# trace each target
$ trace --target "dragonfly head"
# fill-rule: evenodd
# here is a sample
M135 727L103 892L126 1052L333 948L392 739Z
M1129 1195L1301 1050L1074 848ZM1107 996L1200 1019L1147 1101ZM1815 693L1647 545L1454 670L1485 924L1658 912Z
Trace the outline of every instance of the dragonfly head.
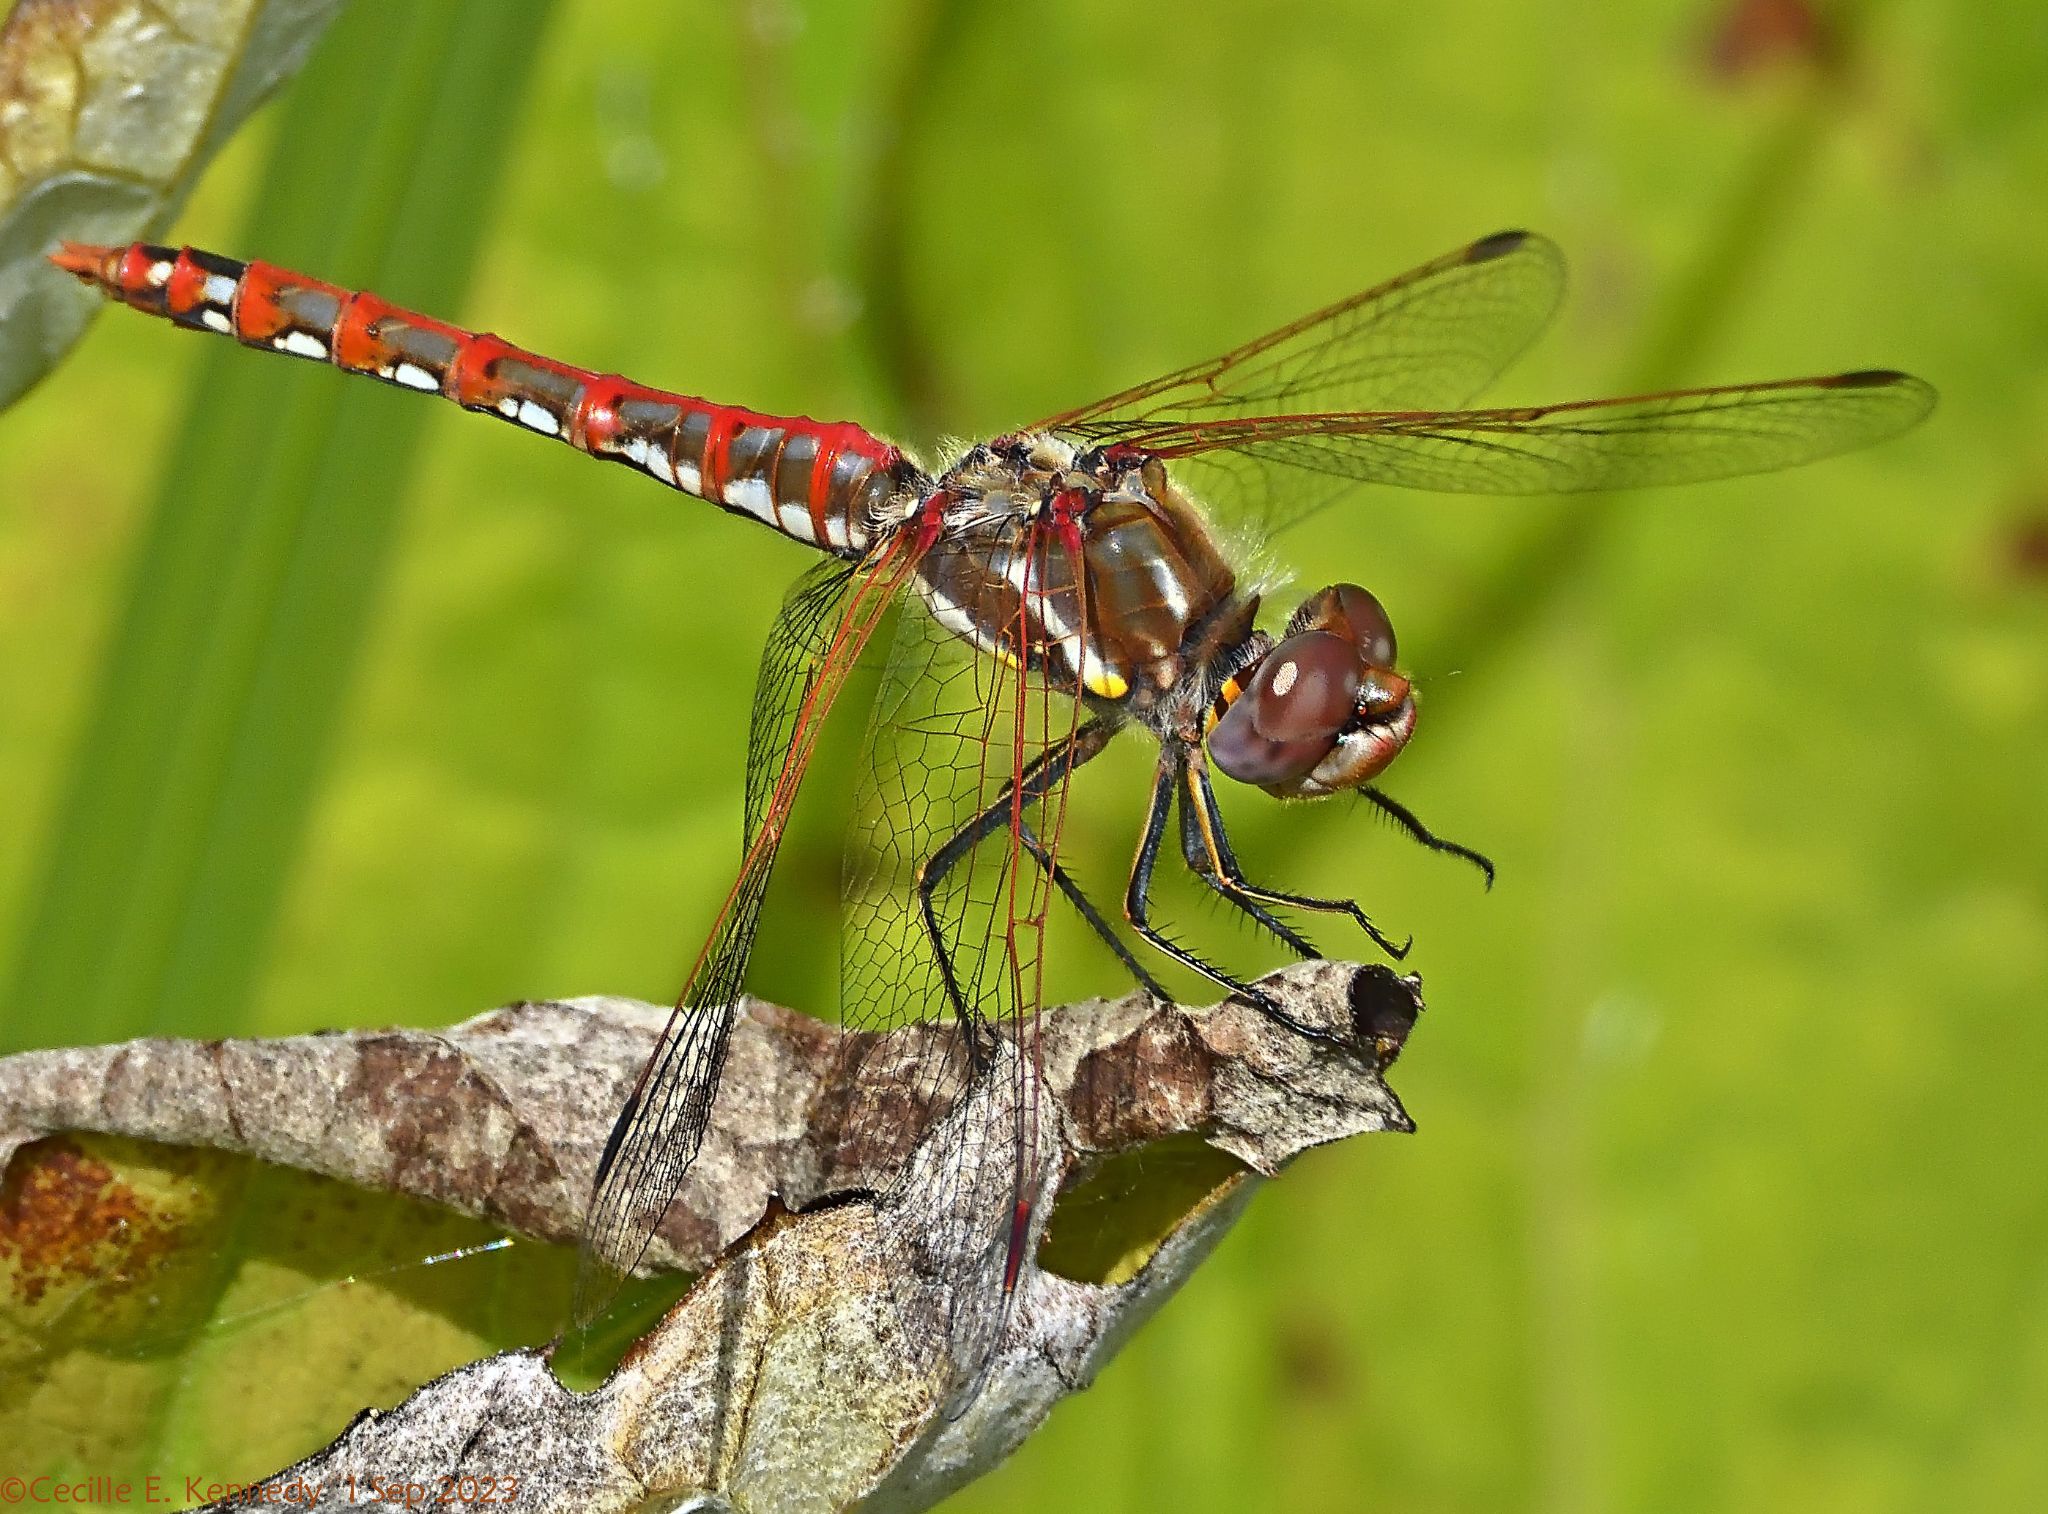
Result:
M1226 684L1206 739L1209 756L1226 775L1284 798L1314 798L1357 787L1385 770L1413 733L1417 710L1410 681L1396 669L1396 640L1388 616L1377 598L1358 585L1338 584L1313 595L1294 613L1280 641Z

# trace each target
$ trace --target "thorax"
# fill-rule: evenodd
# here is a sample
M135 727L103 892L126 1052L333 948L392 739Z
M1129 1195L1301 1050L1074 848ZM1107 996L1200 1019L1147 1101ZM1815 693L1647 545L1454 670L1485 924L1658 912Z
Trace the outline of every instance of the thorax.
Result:
M941 477L927 507L944 512L939 537L919 571L925 599L942 626L1003 660L1040 669L1055 686L1068 678L1091 701L1144 717L1182 693L1204 657L1248 631L1254 602L1237 594L1236 577L1202 517L1157 460L1138 454L1078 453L1060 439L1023 435L976 447Z

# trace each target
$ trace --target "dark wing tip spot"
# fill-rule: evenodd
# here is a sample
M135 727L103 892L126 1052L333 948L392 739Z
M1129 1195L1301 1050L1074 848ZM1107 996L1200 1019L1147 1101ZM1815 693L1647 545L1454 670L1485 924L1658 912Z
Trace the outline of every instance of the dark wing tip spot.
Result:
M1465 260L1469 265L1493 260L1514 251L1530 240L1532 233L1525 230L1515 229L1495 233L1475 241L1466 249Z
M1835 376L1828 382L1831 388L1889 391L1888 403L1896 431L1916 425L1935 409L1938 397L1934 386L1915 376L1893 369L1852 370Z

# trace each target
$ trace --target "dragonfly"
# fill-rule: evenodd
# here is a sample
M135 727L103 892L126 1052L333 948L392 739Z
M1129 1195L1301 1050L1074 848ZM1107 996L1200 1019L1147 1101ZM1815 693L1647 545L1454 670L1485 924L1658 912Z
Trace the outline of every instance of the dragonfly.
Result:
M1888 368L1503 409L1472 402L1545 327L1563 296L1563 255L1540 234L1510 230L1485 237L1208 360L972 446L935 470L861 425L758 413L576 367L279 267L186 248L65 244L52 261L118 301L181 325L429 393L615 463L784 534L821 555L786 596L762 656L747 744L742 862L668 1024L603 1151L588 1215L576 1317L589 1319L637 1264L703 1148L776 852L827 717L870 643L895 626L868 725L843 882L841 1016L856 1027L930 1026L892 1071L895 1093L847 1113L847 1138L871 1159L876 1185L918 1185L903 1266L948 1301L923 1334L969 1391L1000 1338L1045 1209L1046 1114L1031 1092L1049 915L1070 907L1147 992L1166 996L1141 949L1192 970L1276 1019L1287 1012L1259 987L1180 942L1153 913L1159 860L1175 852L1194 879L1295 956L1315 956L1301 914L1347 918L1393 957L1407 951L1356 903L1253 882L1232 850L1213 775L1289 800L1357 793L1414 841L1494 875L1483 854L1439 835L1376 781L1414 736L1419 705L1385 605L1363 586L1341 581L1310 595L1271 631L1237 551L1365 484L1502 495L1603 491L1727 478L1803 464L1897 436L1930 412L1932 388ZM1127 731L1151 739L1158 754L1121 903L1122 932L1060 861L1071 779ZM912 1152L933 1121L950 1129L946 1150ZM1004 1078L1008 1096L964 1101Z

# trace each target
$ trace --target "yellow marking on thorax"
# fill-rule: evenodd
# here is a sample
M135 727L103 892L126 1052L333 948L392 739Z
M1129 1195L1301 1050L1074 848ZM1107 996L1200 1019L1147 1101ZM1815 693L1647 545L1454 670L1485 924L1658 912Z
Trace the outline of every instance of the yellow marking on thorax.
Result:
M1214 729L1222 714L1243 694L1243 686L1233 677L1225 680L1219 689L1217 697L1205 713L1203 728L1205 736Z

